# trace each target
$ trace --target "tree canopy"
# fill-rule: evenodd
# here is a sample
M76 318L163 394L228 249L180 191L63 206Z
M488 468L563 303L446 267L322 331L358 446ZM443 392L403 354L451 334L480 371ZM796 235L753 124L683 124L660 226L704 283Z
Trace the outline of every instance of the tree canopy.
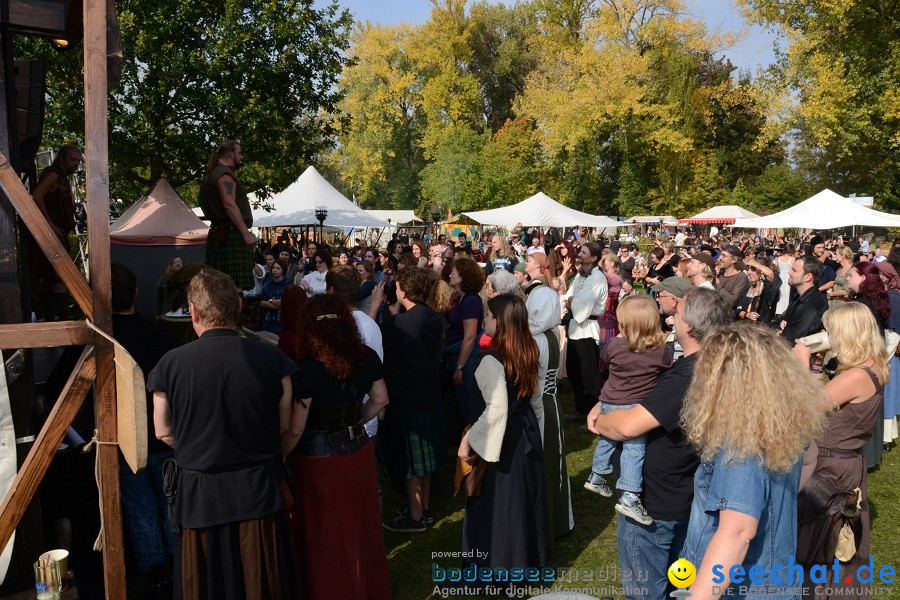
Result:
M488 208L518 201L540 189L575 208L606 214L663 213L682 214L705 208L712 202L737 201L753 207L774 194L770 170L785 166L785 142L768 127L769 114L754 83L717 54L731 40L708 34L701 22L686 16L678 0L535 0L511 6L478 2L469 6L462 0L434 1L431 19L420 27L359 24L353 34L352 61L345 69L338 86L345 95L339 106L349 120L328 160L347 190L366 206L408 208L432 206L444 211ZM765 197L756 193L756 180L769 181Z
M735 39L709 33L702 22L687 13L682 0L526 0L511 6L479 0L433 0L431 18L421 26L358 23L335 2L317 9L311 0L118 0L124 54L123 84L110 94L110 186L115 197L133 201L161 175L191 199L214 143L231 137L241 141L247 158L242 175L251 190L280 191L313 162L347 195L369 208L417 208L424 214L496 207L518 201L540 190L573 207L601 214L692 214L717 203L739 204L761 214L779 210L826 186L839 192L875 195L879 208L900 209L897 148L900 143L900 9L878 0L817 1L738 0L749 19L781 34L777 64L756 73L739 73L723 55ZM16 57L44 58L50 62L45 144L77 141L83 126L81 59L77 52L55 53L41 40L17 38Z

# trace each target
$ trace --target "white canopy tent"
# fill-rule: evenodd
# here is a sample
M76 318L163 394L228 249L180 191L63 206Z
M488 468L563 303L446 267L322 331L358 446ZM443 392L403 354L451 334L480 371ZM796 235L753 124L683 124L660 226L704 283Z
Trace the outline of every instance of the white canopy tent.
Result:
M795 228L825 230L851 226L894 227L900 227L900 216L869 209L828 189L826 189L787 209L771 215L749 219L738 219L733 227L758 229L771 228Z
M513 226L520 223L524 225L531 225L543 227L561 227L582 226L600 228L620 227L624 224L607 217L593 215L575 210L559 203L542 192L539 192L533 196L519 203L505 207L481 211L467 212L461 213L481 224L504 226Z
M269 203L274 209L271 213L259 208L253 212L254 223L255 227L315 225L319 223L315 214L317 209L324 209L328 212L324 224L333 227L389 227L389 223L376 218L347 199L320 175L314 167L310 166L304 172L294 183L270 199Z
M710 208L692 217L685 219L679 219L678 223L695 224L718 224L731 225L738 219L746 219L755 218L759 216L738 206L734 205L723 205Z
M667 215L636 215L624 221L623 224L631 225L635 224L652 225L661 224L667 226L676 226L678 222L673 216Z
M422 225L423 221L415 215L414 210L366 210L369 214L376 218L389 223L393 226L411 226Z

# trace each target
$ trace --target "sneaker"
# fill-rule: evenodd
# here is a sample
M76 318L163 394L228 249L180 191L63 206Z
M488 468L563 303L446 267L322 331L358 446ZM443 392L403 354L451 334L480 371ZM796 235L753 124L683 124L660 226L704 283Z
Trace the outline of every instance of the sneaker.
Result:
M428 508L423 510L423 515L422 519L424 523L427 527L433 526L435 522L432 511ZM397 514L407 518L409 514L409 507L405 507L398 510Z
M584 484L584 488L588 490L604 497L611 497L613 493L605 479L601 476L592 473Z
M392 519L383 521L383 527L389 531L401 533L406 533L422 532L426 531L426 526L423 518L421 520L415 521L406 516L398 514Z
M634 520L643 525L649 525L653 523L653 519L648 514L639 497L634 494L629 492L625 492L618 501L615 506L615 510L625 516Z

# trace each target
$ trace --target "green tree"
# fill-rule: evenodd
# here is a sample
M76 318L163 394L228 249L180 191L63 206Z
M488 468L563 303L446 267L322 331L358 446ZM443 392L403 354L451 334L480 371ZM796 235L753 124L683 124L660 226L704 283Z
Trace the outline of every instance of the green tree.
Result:
M419 174L425 164L423 142L427 121L423 105L422 80L417 62L410 52L416 31L408 25L384 26L366 24L359 24L352 37L351 62L344 69L339 86L344 96L339 106L342 113L348 115L348 120L339 131L339 144L327 161L332 168L340 173L345 193L355 195L363 205L372 208L413 208L418 202L420 193Z
M313 0L225 0L217 3L198 0L119 0L116 4L123 44L122 84L111 92L109 109L110 185L112 195L128 202L135 200L162 175L189 197L193 195L215 143L227 138L239 139L246 154L241 176L250 190L278 190L285 187L334 140L336 106L341 94L334 85L347 59L343 53L348 44L351 15L334 2L320 9L313 7ZM83 127L83 84L80 76L81 58L78 52L54 53L43 40L22 40L16 56L42 58L49 60L48 99L45 142L52 143L80 138Z
M787 3L777 0L741 0L752 20L779 31L788 39L780 53L778 62L766 75L768 103L780 118L769 123L774 135L789 133L793 143L793 158L807 181L815 188L829 187L840 193L863 192L874 195L878 207L900 209L900 93L900 5L876 0L844 0L837 2L803 0Z

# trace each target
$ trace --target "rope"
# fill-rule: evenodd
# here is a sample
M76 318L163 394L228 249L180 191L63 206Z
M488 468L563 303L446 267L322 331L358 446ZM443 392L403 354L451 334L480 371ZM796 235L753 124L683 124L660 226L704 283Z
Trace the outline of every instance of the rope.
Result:
M100 458L99 450L95 456L95 479L101 500L99 508L100 520L100 528L96 539L93 546L93 551L101 551L103 546L102 541L104 530L104 518L103 514L101 477ZM103 441L98 439L99 431L95 429L92 439L82 448L82 452L89 452L95 444L100 445L118 446L118 442Z

